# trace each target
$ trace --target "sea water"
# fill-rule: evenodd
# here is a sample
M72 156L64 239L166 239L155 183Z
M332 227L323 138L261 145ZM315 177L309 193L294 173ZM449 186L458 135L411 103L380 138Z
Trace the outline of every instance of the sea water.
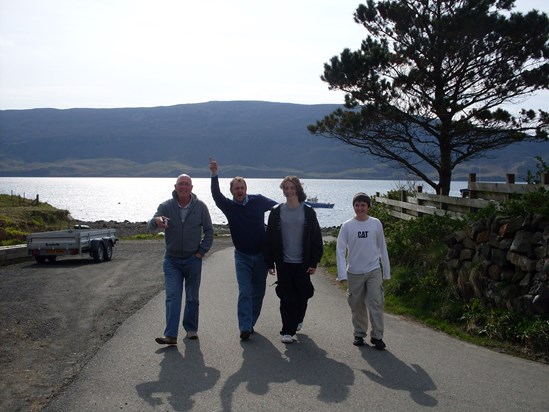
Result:
M176 178L123 178L105 177L97 178L75 177L0 177L0 193L11 194L33 199L38 195L41 202L46 202L57 208L68 210L76 220L93 221L142 222L150 219L161 202L171 197ZM406 186L410 183L391 180L301 179L306 193L310 197L317 197L319 202L335 204L332 209L315 209L321 226L326 227L338 226L344 221L353 216L352 198L355 193L360 191L374 197L376 193L383 194ZM216 206L211 195L209 178L193 178L193 192L207 204L214 224L227 224L226 218ZM278 202L285 202L280 187L281 179L263 179L247 178L248 193L253 194L260 193ZM467 187L467 182L453 182L450 195L460 196L459 190ZM230 197L229 186L230 178L220 178L221 191L225 196ZM423 185L423 192L434 193L430 188Z

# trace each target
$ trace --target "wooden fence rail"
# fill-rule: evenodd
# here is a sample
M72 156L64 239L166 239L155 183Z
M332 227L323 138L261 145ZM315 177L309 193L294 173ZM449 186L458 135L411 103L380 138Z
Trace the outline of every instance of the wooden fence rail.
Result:
M422 187L418 185L416 196L408 196L405 190L401 191L401 200L395 200L382 197L377 193L374 199L378 202L388 205L390 214L400 219L408 220L425 215L448 215L455 218L462 218L495 202L499 203L509 199L512 194L523 194L543 187L549 190L549 174L543 174L541 184L514 184L514 174L507 175L507 183L486 183L476 182L476 174L469 174L468 189L462 191L462 197L456 197L422 193Z

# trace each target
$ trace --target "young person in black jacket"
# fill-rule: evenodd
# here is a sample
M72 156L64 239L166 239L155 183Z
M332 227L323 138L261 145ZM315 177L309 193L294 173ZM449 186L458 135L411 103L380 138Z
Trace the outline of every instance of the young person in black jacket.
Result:
M285 203L275 206L269 216L266 234L265 247L265 259L271 275L277 275L277 283L276 292L280 300L280 310L282 321L281 340L285 343L292 343L295 339L294 334L302 328L309 298L313 297L314 291L310 276L314 274L323 252L323 243L321 231L315 212L312 208L304 203L306 199L302 184L296 176L286 176L280 185L286 199Z

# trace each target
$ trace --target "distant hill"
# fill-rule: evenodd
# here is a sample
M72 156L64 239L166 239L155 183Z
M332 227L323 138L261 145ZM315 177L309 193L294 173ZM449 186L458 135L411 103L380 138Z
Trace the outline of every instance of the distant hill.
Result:
M337 141L311 135L306 126L314 123L341 106L332 104L308 105L254 101L215 102L147 108L0 110L0 176L172 176L185 172L197 177L209 177L208 158L211 156L219 160L222 176L243 175L247 177L281 177L290 173L306 178L407 179L403 170L382 163L377 159L358 153L350 147ZM474 172L483 179L503 179L506 173L516 173L519 181L529 169L535 171L535 155L549 156L549 144L521 143L493 153L492 159L485 159L460 167L454 175L454 180L466 180L468 173Z

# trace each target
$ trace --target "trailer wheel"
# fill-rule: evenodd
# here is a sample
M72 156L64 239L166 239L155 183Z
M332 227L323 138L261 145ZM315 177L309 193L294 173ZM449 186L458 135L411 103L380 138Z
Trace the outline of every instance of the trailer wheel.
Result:
M111 242L109 241L105 244L103 245L104 251L104 261L109 261L112 259L113 253L113 247Z
M35 256L35 259L37 263L42 264L46 262L46 257L44 256Z
M93 250L92 255L93 259L95 263L99 263L104 260L104 255L105 255L104 251L104 247L100 244Z

